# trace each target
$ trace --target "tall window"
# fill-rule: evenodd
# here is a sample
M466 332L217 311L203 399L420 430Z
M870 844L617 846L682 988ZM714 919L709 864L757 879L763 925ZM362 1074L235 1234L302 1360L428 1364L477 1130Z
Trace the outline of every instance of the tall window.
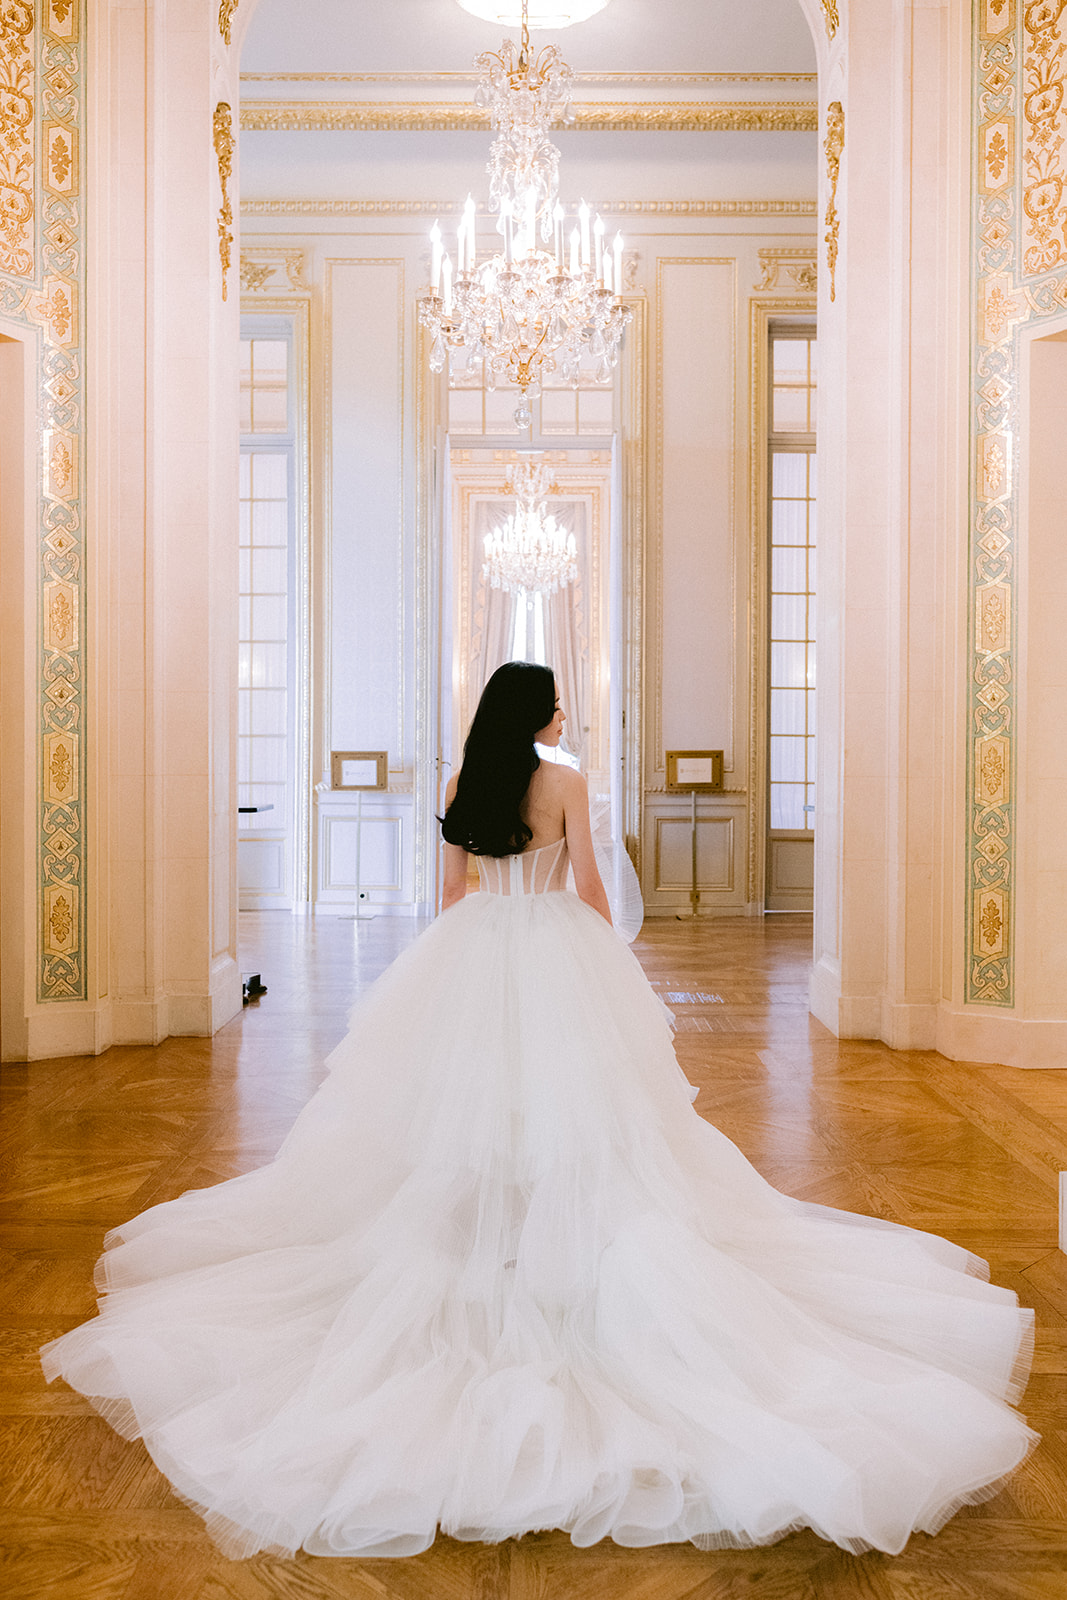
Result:
M240 846L240 883L243 906L292 904L293 894L293 847L295 800L294 717L297 667L293 620L293 541L296 438L291 326L285 318L245 317L241 345L240 561L238 794Z
M773 328L771 338L770 521L770 827L773 831L810 831L814 828L815 720L816 455L815 451L816 341L813 328Z

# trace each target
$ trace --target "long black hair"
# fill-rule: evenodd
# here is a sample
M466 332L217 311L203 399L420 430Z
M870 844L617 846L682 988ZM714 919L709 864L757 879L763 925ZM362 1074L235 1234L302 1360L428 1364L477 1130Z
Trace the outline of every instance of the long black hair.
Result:
M549 667L514 660L499 667L485 686L468 734L456 793L442 820L444 839L474 854L500 857L523 851L534 834L521 816L521 809L532 775L541 763L534 747L534 735L553 721L556 706L554 674Z

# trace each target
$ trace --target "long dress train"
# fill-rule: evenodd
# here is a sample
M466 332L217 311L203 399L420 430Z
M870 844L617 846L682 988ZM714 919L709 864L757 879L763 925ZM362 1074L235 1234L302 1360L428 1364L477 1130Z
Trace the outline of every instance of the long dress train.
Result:
M966 1251L930 1234L785 1198L763 1181L732 1143L693 1112L662 1008L630 951L595 912L564 889L566 841L518 856L479 860L482 890L440 916L361 999L325 1080L269 1166L154 1207L109 1235L99 1270L101 1314L45 1347L44 1370L78 1388L124 1436L142 1436L155 1461L230 1555L265 1549L339 1555L410 1555L431 1545L438 1527L461 1539L497 1540L534 1529L563 1528L582 1546L609 1537L628 1546L688 1539L704 1548L769 1542L803 1525L851 1550L899 1551L915 1528L934 1532L962 1502L980 1498L1024 1457L1034 1437L1011 1406L1027 1364L1032 1317Z

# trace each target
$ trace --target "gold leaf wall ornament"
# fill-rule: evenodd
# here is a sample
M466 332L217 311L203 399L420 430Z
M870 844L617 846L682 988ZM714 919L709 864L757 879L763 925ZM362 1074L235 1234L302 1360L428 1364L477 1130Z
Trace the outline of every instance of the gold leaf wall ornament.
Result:
M836 266L838 255L838 241L840 220L836 205L836 196L840 170L840 164L844 146L844 113L841 101L829 102L826 119L826 133L823 143L826 159L830 193L824 220L827 230L825 237L830 285L830 300L834 301L836 293Z
M1023 254L1023 269L1029 276L1045 273L1067 266L1067 211L1063 204L1066 173L1062 153L1067 133L1067 107L1064 94L1067 87L1067 50L1060 25L1065 0L1032 0L1023 9L1023 63L1022 106L1025 122L1022 208L1027 219L1025 237L1032 241Z
M231 106L225 102L219 102L215 108L213 120L213 141L218 163L222 203L219 210L217 223L222 281L222 299L226 301L228 294L228 273L232 262L233 230L233 213L229 195L229 190L235 146Z
M61 646L67 643L72 634L73 620L73 609L69 597L61 588L52 597L49 609L49 624L51 632Z
M1003 919L999 905L995 899L989 898L985 903L979 918L983 944L988 948L994 948L999 945L1003 929Z
M65 947L69 940L72 926L71 905L66 896L60 894L53 900L49 922L54 941L59 947Z
M49 769L53 789L59 797L63 797L70 785L72 773L72 766L69 748L63 744L58 744L53 751Z
M45 326L48 341L55 346L66 346L72 342L76 321L76 285L62 277L48 277L45 281L43 297L37 300L34 305L35 319Z
M758 250L761 277L752 285L755 292L779 288L783 274L793 287L804 292L815 292L817 285L817 265L814 248L763 247Z
M240 281L242 289L248 291L258 290L265 287L268 281L275 273L277 269L271 262L255 263L242 256L240 264Z
M221 37L226 45L230 46L232 42L232 22L240 0L220 0L218 16L218 26Z
M34 214L35 115L34 8L21 0L14 0L0 8L0 272L32 278L35 265Z
M822 0L822 6L824 14L824 19L828 40L833 41L840 25L840 20L836 0Z

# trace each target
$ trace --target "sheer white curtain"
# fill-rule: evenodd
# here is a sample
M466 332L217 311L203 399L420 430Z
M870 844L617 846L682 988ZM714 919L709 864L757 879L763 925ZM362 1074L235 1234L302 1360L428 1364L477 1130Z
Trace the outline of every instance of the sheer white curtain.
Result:
M484 556L484 539L504 518L513 507L512 500L475 500L472 504L470 535L471 570L474 593L472 610L473 624L470 679L472 715L483 688L496 669L510 658L514 626L516 595L491 587L482 575Z
M587 518L585 502L558 502L550 507L551 513L565 532L575 534L579 573L574 583L563 590L543 596L544 640L543 662L553 668L562 705L567 717L563 748L581 762L588 724L590 661L587 610ZM482 575L485 536L495 528L514 507L510 500L484 499L472 503L470 537L473 595L470 686L472 713L482 689L496 668L512 657L517 607L525 604L525 597L492 588Z
M584 765L588 726L590 660L587 615L587 563L588 541L584 501L558 504L550 508L558 524L575 538L578 557L578 574L573 584L562 590L544 596L545 661L554 670L559 698L567 718L562 747Z

